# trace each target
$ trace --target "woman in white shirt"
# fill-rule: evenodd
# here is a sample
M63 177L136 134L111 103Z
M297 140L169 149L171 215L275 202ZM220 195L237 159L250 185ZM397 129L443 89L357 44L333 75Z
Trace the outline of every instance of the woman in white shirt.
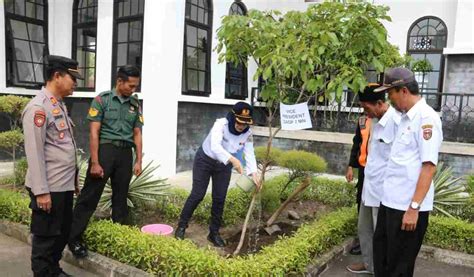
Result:
M239 102L234 105L232 109L225 118L221 118L216 120L210 132L201 146L196 153L193 166L193 179L192 190L183 208L175 235L176 239L184 239L185 230L194 211L205 195L208 187L210 178L212 178L212 204L208 240L213 243L216 247L222 247L226 245L219 233L226 196L230 180L232 168L233 167L241 174L244 172L240 161L235 156L237 152L243 151L246 163L245 170L247 175L251 175L253 180L260 187L257 171L257 165L254 151L252 134L249 125L253 124L252 114L254 109L247 103L243 102Z

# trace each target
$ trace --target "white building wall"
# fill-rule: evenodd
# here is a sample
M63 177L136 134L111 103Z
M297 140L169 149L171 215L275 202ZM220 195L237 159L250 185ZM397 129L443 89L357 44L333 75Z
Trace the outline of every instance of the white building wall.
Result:
M219 64L217 53L213 52L211 59L211 93L210 97L186 96L181 94L181 79L183 52L185 0L145 0L142 78L142 91L139 96L144 100L144 157L146 161L152 160L161 165L158 174L165 177L175 174L176 162L178 102L194 102L233 105L237 100L225 99L225 64ZM459 45L468 45L473 36L472 31L473 6L470 0L373 0L375 4L390 5L389 14L392 18L392 22L384 22L389 34L389 41L399 47L403 54L406 49L407 32L412 23L424 16L436 16L443 20L448 29L448 49L455 46L455 38ZM110 88L111 80L113 20L113 0L99 0L96 75L96 92L75 92L75 97L94 97L98 93ZM72 10L73 0L49 0L49 45L51 53L71 57ZM270 10L275 9L284 12L291 10L304 10L313 3L307 3L302 0L244 0L243 3L250 9ZM217 30L220 26L222 16L227 15L233 0L213 0L213 17L212 50L217 46ZM29 90L18 88L6 88L5 67L5 55L0 53L0 91L19 94L35 94L36 90ZM3 1L0 1L0 52L5 54L5 37ZM252 87L257 87L257 82L252 80L255 72L255 64L249 62L249 96ZM460 13L464 13L462 18L456 17Z

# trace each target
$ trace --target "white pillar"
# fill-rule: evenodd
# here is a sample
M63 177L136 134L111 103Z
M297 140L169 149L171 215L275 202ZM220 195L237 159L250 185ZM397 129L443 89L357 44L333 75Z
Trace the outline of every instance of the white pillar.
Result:
M71 35L72 31L72 14L73 0L54 0L52 1L48 1L48 34L49 50L50 54L58 55L67 57L71 57L72 37Z
M457 0L457 5L455 21L455 27L453 31L454 40L453 47L448 49L445 49L444 54L474 54L474 33L473 29L474 25L474 3L470 0Z
M113 0L98 0L98 7L97 29L96 52L96 92L99 93L110 89L111 87L112 44L113 36Z
M160 1L145 1L142 76L142 94L144 106L144 118L145 124L143 130L144 138L144 162L153 161L161 166L156 175L163 177L169 177L176 173L177 122L178 104L178 97L181 93L181 77L183 52L184 8L185 1L164 0Z

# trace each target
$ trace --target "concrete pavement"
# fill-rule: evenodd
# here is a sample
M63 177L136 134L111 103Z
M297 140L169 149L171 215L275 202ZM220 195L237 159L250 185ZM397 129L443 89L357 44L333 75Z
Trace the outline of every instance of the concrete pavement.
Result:
M31 264L30 260L31 252L31 246L12 237L10 237L0 233L0 275L4 277L26 277L33 276L31 269ZM72 276L91 277L98 276L82 269L61 261L61 266L65 272L74 275Z
M432 277L465 277L474 276L474 269L465 267L451 265L430 260L426 260L418 257L416 264L414 277L423 277L427 276ZM328 269L319 276L324 277L339 277L374 276L366 274L357 274L351 273L346 270L346 266L352 263L361 261L361 256L345 255L340 258L334 261L328 265Z

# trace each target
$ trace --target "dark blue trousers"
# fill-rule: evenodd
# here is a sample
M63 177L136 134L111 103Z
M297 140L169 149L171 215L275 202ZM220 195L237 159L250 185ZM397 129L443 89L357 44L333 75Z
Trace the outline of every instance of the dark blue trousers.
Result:
M186 228L189 221L194 211L206 194L210 179L212 177L212 198L211 219L209 229L211 233L217 233L221 225L225 201L230 180L232 167L231 163L226 165L207 156L200 147L195 156L193 167L193 179L192 190L182 210L178 226Z

